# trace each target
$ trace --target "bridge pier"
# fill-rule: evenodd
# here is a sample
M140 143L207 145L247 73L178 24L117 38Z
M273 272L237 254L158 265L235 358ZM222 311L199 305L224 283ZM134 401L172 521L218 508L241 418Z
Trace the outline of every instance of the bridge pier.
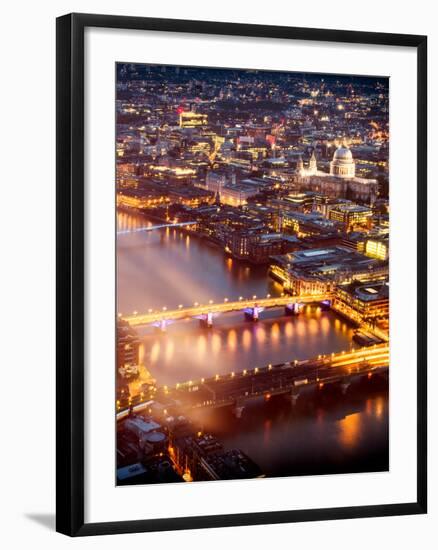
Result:
M297 302L289 304L288 303L285 307L285 314L288 316L297 315L301 312L302 308L302 305Z
M213 314L212 312L208 312L207 314L202 316L200 319L200 325L203 327L208 328L212 328L213 324Z
M341 383L341 387L342 395L346 395L347 392L351 384L351 382L349 381L344 381Z
M321 309L325 311L330 309L332 304L331 300L324 300L319 304L321 305Z
M244 314L246 319L256 322L259 320L259 314L262 310L262 308L258 308L257 303L253 308L249 308L245 309Z
M300 392L296 388L292 388L291 393L290 391L289 397L290 403L292 407L295 407L300 396Z
M387 371L383 372L381 372L376 375L377 378L387 383L389 379L389 372Z
M158 327L161 332L166 332L167 326L167 321L166 319L162 319L161 321L160 319L159 325Z
M235 405L233 407L232 411L236 419L241 419L243 414L244 409L245 407L243 402L241 401L236 401Z
M360 380L361 384L364 384L369 387L370 385L374 387L381 388L387 387L389 378L389 371L383 372L375 372L369 371L371 372L365 373L362 375Z

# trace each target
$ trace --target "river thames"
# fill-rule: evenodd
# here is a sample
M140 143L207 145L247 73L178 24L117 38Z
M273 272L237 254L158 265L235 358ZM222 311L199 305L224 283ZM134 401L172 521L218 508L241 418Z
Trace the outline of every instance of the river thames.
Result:
M240 447L270 476L386 470L388 466L388 396L385 386L355 387L346 398L324 395L309 399L294 410L283 398L267 403L256 403L246 408L242 418L238 421L227 411L204 414L198 420L202 427L218 435L227 448ZM201 328L197 320L178 321L168 326L166 333L160 334L151 327L140 328L142 361L159 385L171 385L179 382L288 361L347 350L352 347L353 327L334 313L315 306L306 306L302 315L287 318L281 309L262 312L259 323L246 322L242 312L226 313L214 318L213 329ZM280 285L267 277L267 267L248 265L226 256L221 249L178 228L166 228L144 232L119 234L117 250L117 297L118 311L125 314L163 308L176 309L180 304L187 306L196 303L221 302L225 299L236 300L240 297L279 295L282 290ZM118 231L156 225L142 217L120 212L118 216Z

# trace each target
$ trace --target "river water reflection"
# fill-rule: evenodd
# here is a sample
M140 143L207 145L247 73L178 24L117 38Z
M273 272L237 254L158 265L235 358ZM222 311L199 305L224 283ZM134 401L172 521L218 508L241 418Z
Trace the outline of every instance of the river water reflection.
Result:
M177 308L179 304L190 305L195 302L206 303L210 300L221 301L225 298L236 299L240 296L249 297L255 294L260 297L269 293L274 296L281 293L281 285L267 278L267 266L250 266L227 257L221 249L181 230L169 228L147 232L130 233L119 235L117 248L118 270L118 311L127 314L137 311L166 307L170 309ZM154 224L138 216L118 213L118 230L132 229Z
M245 321L242 313L228 313L214 319L214 326L210 329L201 328L198 321L179 321L168 327L166 333L160 334L150 328L139 331L143 336L144 361L152 374L163 384L169 385L190 380L249 369L287 361L299 360L318 355L346 350L351 346L352 328L345 322L340 320L331 312L308 306L299 317L286 317L282 310L273 310L262 313L261 318L257 323Z

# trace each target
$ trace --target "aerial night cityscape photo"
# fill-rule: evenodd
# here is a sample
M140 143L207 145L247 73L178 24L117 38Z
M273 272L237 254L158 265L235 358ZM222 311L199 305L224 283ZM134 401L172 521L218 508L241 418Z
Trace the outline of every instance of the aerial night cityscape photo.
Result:
M389 78L383 77L116 63L116 286L117 290L115 400L117 485L188 482L389 471Z

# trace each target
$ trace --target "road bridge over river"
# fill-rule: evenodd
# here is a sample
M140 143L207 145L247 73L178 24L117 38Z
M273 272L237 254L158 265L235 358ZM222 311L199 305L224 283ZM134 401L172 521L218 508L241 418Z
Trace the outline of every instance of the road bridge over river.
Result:
M315 295L291 296L286 295L262 298L255 296L249 299L241 297L237 300L229 301L226 297L223 302L215 303L211 300L208 304L201 304L196 302L191 306L179 305L177 309L168 310L166 306L159 310L149 310L143 313L135 312L131 315L118 314L120 318L126 321L132 326L138 326L151 324L155 324L164 330L167 322L189 318L197 318L203 321L210 327L213 323L213 317L218 314L236 311L242 311L248 316L257 321L259 313L266 309L280 307L285 307L287 312L293 313L298 312L301 306L305 304L316 303L324 303L329 305L332 298L330 294Z

